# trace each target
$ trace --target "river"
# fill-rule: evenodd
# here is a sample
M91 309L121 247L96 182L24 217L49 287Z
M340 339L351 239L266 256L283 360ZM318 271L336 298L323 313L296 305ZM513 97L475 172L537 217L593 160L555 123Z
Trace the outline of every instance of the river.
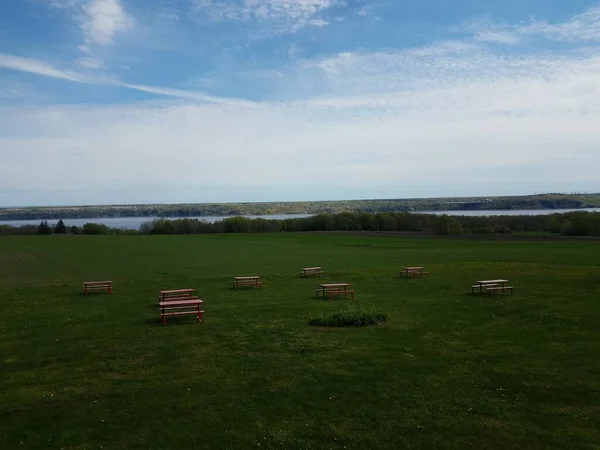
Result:
M532 215L545 215L577 211L600 212L600 208L592 208L588 209L574 209L554 210L550 209L534 210L483 210L463 211L459 210L449 211L419 211L419 213L440 215L467 216ZM112 228L127 229L133 229L137 230L143 223L151 221L156 217L119 217L115 218L96 218L74 219L63 219L67 227L76 226L80 227L87 223L98 223L106 225ZM286 215L273 215L243 216L250 218L278 219L303 218L313 216L310 214L290 214ZM8 225L16 227L26 225L38 225L41 221L39 220L22 220L0 221L0 225ZM204 216L200 217L186 217L189 219L196 219L209 222L213 222L231 217L232 216ZM58 220L48 220L50 225L54 226ZM178 219L175 216L167 219Z

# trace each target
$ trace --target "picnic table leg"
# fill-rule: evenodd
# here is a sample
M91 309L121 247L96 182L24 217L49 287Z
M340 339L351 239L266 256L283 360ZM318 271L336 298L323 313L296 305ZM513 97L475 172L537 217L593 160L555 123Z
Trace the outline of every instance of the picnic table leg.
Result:
M108 294L111 295L112 293L112 287L110 284L108 287Z

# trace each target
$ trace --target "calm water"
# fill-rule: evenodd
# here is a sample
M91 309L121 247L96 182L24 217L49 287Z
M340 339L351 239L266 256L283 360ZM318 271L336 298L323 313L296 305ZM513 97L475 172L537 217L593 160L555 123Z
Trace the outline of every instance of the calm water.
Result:
M419 213L425 213L439 215L448 214L446 215L461 216L459 215L470 216L519 215L545 215L575 211L579 211L600 212L600 208L573 210L569 209L559 210L490 210L468 211L424 211ZM86 222L99 223L104 224L112 228L137 229L144 223L153 220L155 217L123 217L119 218L98 218L76 219L65 219L64 221L67 227L74 226L83 226ZM281 219L310 217L312 214L291 214L289 215L278 215L244 216L250 218ZM16 220L14 221L0 221L0 225L22 226L23 225L38 225L41 220ZM212 222L227 218L232 216L204 216L202 217L187 217L190 219L195 219ZM56 224L57 220L47 221L52 225Z
M589 208L585 209L559 209L551 210L553 209L530 210L486 210L464 211L457 210L453 211L421 211L420 213L440 215L461 216L471 216L475 217L482 216L497 216L504 215L513 216L518 215L529 216L544 215L557 214L577 211L600 212L600 208Z

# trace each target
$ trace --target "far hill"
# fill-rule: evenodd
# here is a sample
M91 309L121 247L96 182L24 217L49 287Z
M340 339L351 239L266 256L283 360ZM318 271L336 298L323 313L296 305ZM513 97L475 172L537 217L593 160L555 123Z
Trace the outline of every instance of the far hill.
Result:
M305 214L336 213L348 211L375 212L419 211L484 210L578 209L600 207L600 194L568 194L552 193L548 194L521 196L483 197L421 198L327 201L276 202L258 203L209 203L187 204L150 204L128 205L37 207L0 208L0 220L48 220L82 218L119 217L176 217L289 214Z

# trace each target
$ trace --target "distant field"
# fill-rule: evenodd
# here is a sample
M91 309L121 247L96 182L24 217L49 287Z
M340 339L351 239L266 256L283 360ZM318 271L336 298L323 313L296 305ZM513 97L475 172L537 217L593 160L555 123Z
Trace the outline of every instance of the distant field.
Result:
M600 242L496 242L432 239L381 238L318 234L275 233L260 235L132 236L41 236L0 238L0 448L89 449L247 449L399 449L595 449L600 448ZM155 300L158 289L194 287L205 301L206 323L201 326L190 317L170 319L168 327L161 326ZM346 309L350 303L388 314L387 324L365 329L316 329L306 325L311 315ZM324 266L324 281L352 282L357 293L355 301L324 301L313 298L318 281L298 278L301 267ZM514 297L491 298L470 296L470 286L476 279L506 277L516 289ZM262 290L232 291L232 276L260 274L266 283ZM113 279L115 294L81 295L81 281ZM402 265L425 265L432 275L429 279L403 280L396 276Z

